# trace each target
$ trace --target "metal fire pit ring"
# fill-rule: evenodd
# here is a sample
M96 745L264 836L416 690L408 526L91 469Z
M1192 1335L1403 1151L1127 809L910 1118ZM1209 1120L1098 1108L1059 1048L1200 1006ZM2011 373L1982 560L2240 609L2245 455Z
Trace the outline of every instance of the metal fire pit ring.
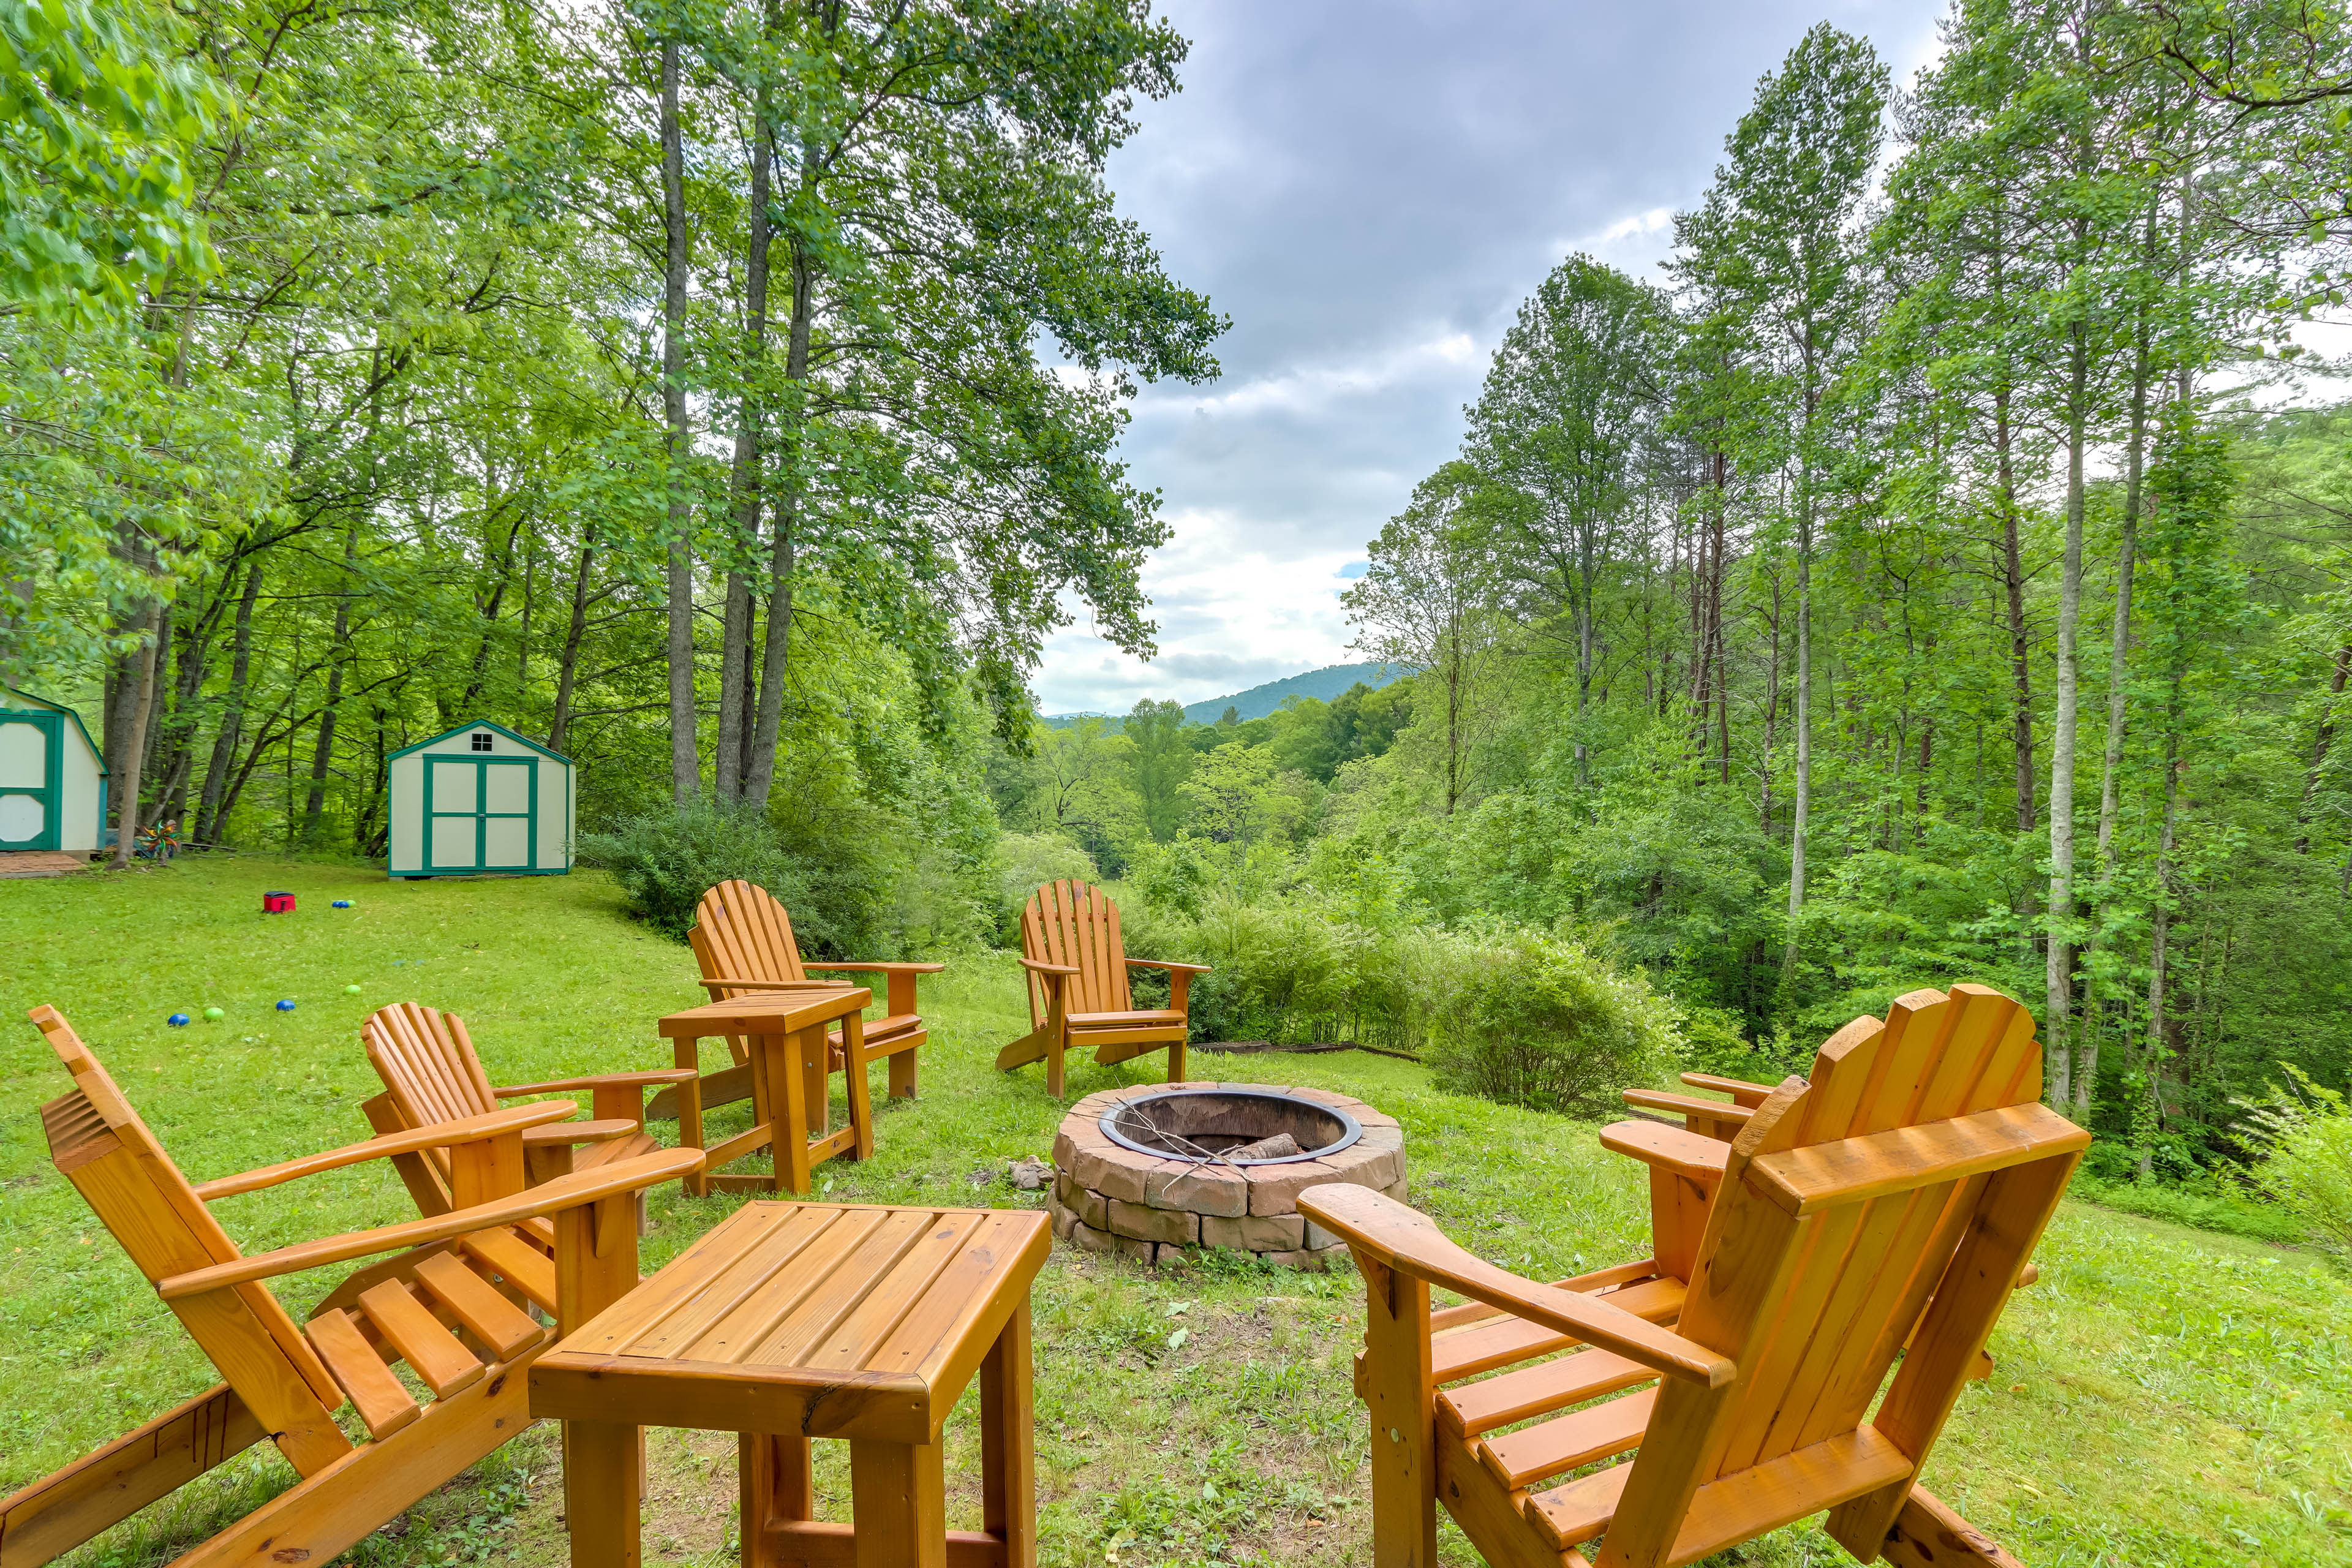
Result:
M1309 1161L1346 1150L1360 1141L1363 1130L1357 1119L1339 1107L1271 1089L1221 1084L1215 1087L1170 1089L1115 1104L1099 1117L1099 1130L1118 1145L1136 1152L1161 1159L1182 1160L1203 1165L1270 1166ZM1293 1155L1240 1159L1221 1155L1203 1157L1181 1154L1135 1141L1117 1125L1122 1117L1137 1113L1148 1114L1150 1107L1167 1101L1207 1097L1263 1100L1305 1110L1338 1121L1342 1129L1337 1140Z

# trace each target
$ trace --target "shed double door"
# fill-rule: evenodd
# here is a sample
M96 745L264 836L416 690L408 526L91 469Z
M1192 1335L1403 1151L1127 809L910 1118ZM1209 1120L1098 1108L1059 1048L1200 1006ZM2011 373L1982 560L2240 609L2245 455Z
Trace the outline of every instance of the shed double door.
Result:
M428 872L535 870L536 763L530 758L427 755L425 759L425 868Z
M0 710L0 852L55 850L60 844L59 815L62 791L63 715L46 711Z

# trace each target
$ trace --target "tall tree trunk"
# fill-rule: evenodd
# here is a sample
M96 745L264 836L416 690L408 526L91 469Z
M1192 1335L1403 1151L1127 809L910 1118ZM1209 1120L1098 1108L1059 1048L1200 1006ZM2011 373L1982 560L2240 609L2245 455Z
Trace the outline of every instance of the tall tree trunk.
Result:
M2334 659L2328 695L2322 707L2315 733L2312 755L2299 805L2295 853L2307 856L2310 847L2309 826L2313 816L2313 804L2334 739L2336 710L2347 688L2347 673L2352 673L2352 641L2338 647Z
M593 529L583 534L574 574L566 634L559 663L557 685L547 745L551 750L562 752L567 742L571 709L576 687L578 663L585 629L589 582L594 548Z
M2180 773L2184 764L2179 753L2179 722L2182 707L2182 674L2176 664L2167 702L2164 797L2157 866L2157 888L2151 913L2151 953L2147 1038L2141 1065L2146 1098L2135 1103L2132 1121L2139 1178L2145 1182L2152 1173L2153 1140L2161 1124L2160 1082L2165 1051L2166 991L2172 868L2176 842Z
M740 386L730 481L738 540L745 550L758 538L761 510L760 457L761 382L764 369L771 238L768 213L772 148L767 96L763 89L756 101L745 285L745 331L741 353ZM744 688L749 681L752 601L749 582L740 571L729 571L722 644L721 680L713 793L720 802L733 802L740 793L749 752Z
M2016 829L2021 835L2033 831L2038 783L2035 776L2030 646L2024 606L2025 576L2022 563L2009 390L2004 386L1995 392L1995 443L1998 498L2002 529L2002 567L2011 671Z
M2051 872L2047 915L2044 1037L2052 1058L2052 1103L2065 1104L2072 1083L2073 924L2075 918L2074 806L2079 676L2078 630L2083 567L2085 491L2084 460L2089 414L2087 325L2079 319L2071 326L2068 376L2065 530L2059 605L2049 816Z
M351 580L355 566L359 523L355 516L347 528L342 564L342 592L338 595L334 624L333 645L323 706L320 719L300 834L305 842L315 842L321 826L327 781L330 773L350 638Z
M679 113L680 45L672 39L662 45L660 131L667 261L665 271L663 372L668 477L667 578L667 647L673 799L681 807L695 797L700 787L694 663L694 613L689 510L682 472L692 457L684 375L688 254L683 192L682 138Z
M1811 777L1811 524L1809 494L1801 501L1797 574L1797 665L1793 717L1796 750L1790 848L1790 879L1788 904L1789 926L1782 966L1784 980L1793 973L1799 944L1798 921L1804 902Z
M1770 609L1769 620L1770 639L1762 741L1759 757L1759 832L1767 838L1771 837L1773 815L1771 756L1776 742L1780 686L1782 597L1777 564L1772 568Z
M119 802L117 840L111 868L126 868L131 865L140 819L139 805L146 739L150 721L153 713L158 658L157 636L162 627L163 605L156 604L142 616L140 629L146 638L138 653L137 674L126 725L126 753L120 759L121 797Z
M2105 942L2109 905L2119 864L2115 844L2122 762L2127 729L2132 598L2139 516L2143 496L2147 398L2151 376L2144 325L2135 367L2126 462L2126 491L2119 533L2116 590L2110 656L2106 731L2103 758L2097 847L2100 869L2099 906L2092 934L2094 944ZM2096 1083L2105 1000L2086 995L2084 1027L2073 1084L2074 1118L2079 1122L2089 1119Z
M230 679L204 782L192 841L207 844L218 843L223 824L222 798L238 746L248 683L254 613L262 581L262 564L257 553L247 561L235 620Z
M798 399L786 413L787 428L782 447L782 469L773 506L765 630L757 710L750 761L745 772L743 799L756 809L765 810L772 784L789 666L798 510L803 489ZM806 380L812 338L814 272L806 247L796 234L791 243L792 314L786 349L785 379L796 386ZM817 173L814 148L804 150L800 177L803 191L815 183Z

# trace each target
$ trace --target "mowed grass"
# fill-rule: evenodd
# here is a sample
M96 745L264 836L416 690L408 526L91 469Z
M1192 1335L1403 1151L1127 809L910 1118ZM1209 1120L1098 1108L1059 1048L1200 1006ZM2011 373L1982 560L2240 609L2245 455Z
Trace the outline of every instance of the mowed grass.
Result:
M461 1012L498 1082L668 1064L651 1020L701 999L688 951L631 924L602 876L407 884L360 868L238 858L58 881L0 881L0 999L11 1019L39 1001L58 1005L100 1052L183 1169L197 1181L365 1137L358 1103L378 1089L356 1040L372 1008L408 998ZM2033 1566L2352 1563L2351 1287L2305 1257L2069 1204L2040 1253L2042 1280L2015 1301L1995 1340L1996 1376L1968 1391L1928 1467L1927 1483ZM1036 1412L1044 1561L1061 1565L1369 1563L1365 1422L1347 1386L1362 1310L1352 1276L1294 1276L1211 1257L1167 1272L1058 1250L1036 1286ZM214 1382L210 1369L46 1157L36 1110L66 1079L30 1025L0 1023L0 1493L39 1477ZM1349 1053L1315 1057L1195 1055L1194 1075L1318 1085L1360 1095L1405 1123L1414 1201L1481 1255L1548 1279L1645 1251L1644 1186L1638 1170L1599 1149L1591 1126L1438 1092L1413 1064ZM1035 1070L998 1075L992 1053L1027 1023L1010 958L976 953L925 984L924 1096L912 1105L880 1099L876 1160L823 1167L832 1198L904 1204L1034 1205L1003 1177L1010 1161L1047 1152L1060 1113ZM556 1445L537 1427L351 1554L370 1568L564 1560ZM717 1566L735 1555L733 1438L724 1434L656 1432L646 1535L649 1561ZM409 1217L390 1170L373 1165L225 1202L217 1212L248 1250ZM145 1568L291 1477L266 1444L76 1554L73 1568ZM644 1262L654 1268L743 1199L685 1200L674 1185L654 1194ZM1719 1560L1790 1567L1847 1560L1824 1536L1799 1528ZM953 1522L977 1523L977 1446L966 1421L950 1427ZM1151 1076L1141 1065L1075 1068L1070 1095ZM845 1455L819 1445L829 1517L845 1518ZM282 1284L298 1317L332 1283L332 1270ZM296 914L262 916L260 892L296 891ZM1447 1525L1444 1561L1478 1561Z

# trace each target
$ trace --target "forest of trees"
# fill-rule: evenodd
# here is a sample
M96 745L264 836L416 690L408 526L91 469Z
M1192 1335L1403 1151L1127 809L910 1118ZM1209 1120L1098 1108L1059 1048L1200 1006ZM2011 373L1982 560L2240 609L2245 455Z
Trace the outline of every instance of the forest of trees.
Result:
M781 826L810 855L865 849L878 877L983 882L992 822L972 763L989 731L1026 732L1029 671L1067 593L1118 646L1150 649L1137 566L1167 531L1113 452L1136 379L1213 377L1220 318L1160 269L1148 237L1116 215L1101 171L1139 99L1171 92L1185 43L1141 5L822 0L544 8L521 0L405 0L369 6L247 0L161 7L101 0L0 1L0 679L100 714L114 808L211 843L381 854L386 753L474 717L498 720L578 759L584 826L694 797L776 804Z
M1121 879L1138 927L1227 963L1201 995L1219 1026L1323 1037L1378 1022L1370 952L1437 963L1395 933L1552 933L1647 974L1694 1053L1764 1071L1907 986L1981 979L2035 1004L2057 1102L2143 1173L2182 1177L2232 1153L2231 1125L2291 1066L2339 1087L2352 1071L2352 771L2340 733L2352 647L2352 423L2325 354L2352 237L2352 27L2300 0L1957 0L1933 65L1899 85L1864 41L1818 26L1762 81L1654 280L1571 256L1519 308L1447 461L1379 531L1349 603L1363 654L1417 673L1253 721L1189 726L1174 702L1047 731L1026 685L1067 595L1117 647L1150 650L1139 566L1167 529L1115 451L1136 381L1212 378L1222 320L1115 210L1102 171L1139 99L1171 91L1185 45L1139 0L797 0L543 11L521 0L199 0L175 9L0 1L0 676L100 717L115 807L202 843L380 855L386 753L466 718L493 717L580 759L583 826L601 830L697 803L743 811L860 909L827 927L908 950L1003 935L1006 890L1046 873Z

